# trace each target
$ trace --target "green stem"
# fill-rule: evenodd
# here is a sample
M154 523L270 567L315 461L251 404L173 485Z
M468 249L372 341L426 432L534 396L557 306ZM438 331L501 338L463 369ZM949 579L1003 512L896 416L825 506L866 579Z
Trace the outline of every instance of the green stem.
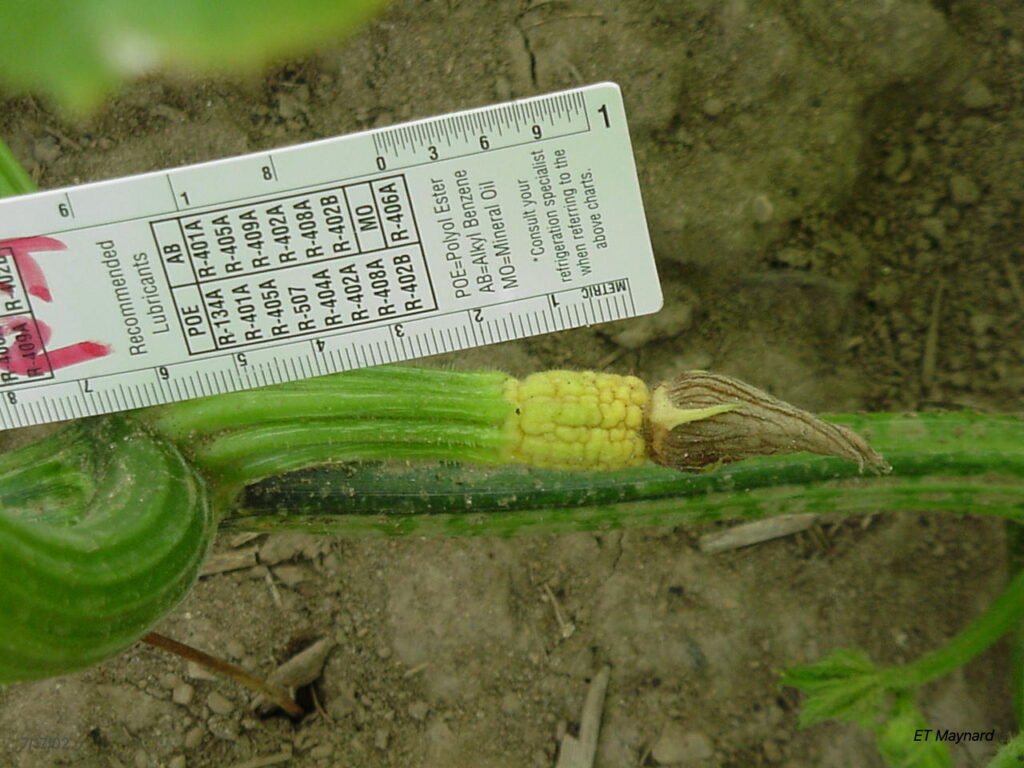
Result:
M1024 573L1018 573L1011 581L1004 591L979 618L944 645L909 664L886 669L884 673L890 689L914 689L943 676L962 666L987 648L1017 624L1024 613Z
M386 466L322 467L272 479L249 488L227 525L242 528L252 525L264 530L277 526L353 535L437 534L506 535L642 525L672 525L703 520L750 519L793 512L856 513L890 509L927 509L996 514L1013 518L1024 516L1024 419L955 413L908 417L892 414L833 418L838 422L872 436L873 442L893 464L893 474L883 477L862 476L851 462L804 455L751 460L702 474L687 474L652 466L607 473L570 473L510 467Z
M178 442L207 438L221 431L284 423L303 423L307 420L402 419L426 426L452 422L487 425L504 423L509 407L502 398L503 385L508 376L498 372L459 372L397 366L365 369L257 389L186 401L135 412L163 435Z
M459 372L408 367L387 367L361 370L163 406L136 412L135 416L176 444L216 486L216 508L227 513L242 487L267 477L319 464L386 459L401 461L420 459L500 463L511 406L503 397L507 376L499 372Z
M1011 676L1011 690L1016 720L1019 728L1024 728L1024 619L1019 619L1011 634L1011 652L1010 656ZM1007 552L1008 568L1011 575L1024 573L1024 521L1012 521L1007 523Z
M36 191L36 187L31 178L14 156L6 144L0 139L0 197L29 193Z

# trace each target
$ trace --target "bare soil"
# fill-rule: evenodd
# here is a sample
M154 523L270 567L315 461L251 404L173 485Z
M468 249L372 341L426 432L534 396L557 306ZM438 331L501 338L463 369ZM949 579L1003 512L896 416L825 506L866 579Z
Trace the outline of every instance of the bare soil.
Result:
M435 361L460 367L500 367L517 374L553 367L596 368L658 380L693 366L735 375L815 411L952 408L1019 412L1024 384L1024 164L1024 6L1017 0L840 0L818 3L681 0L498 0L400 1L350 42L248 79L160 77L129 85L94 116L76 122L30 97L9 97L0 108L0 132L42 187L55 187L232 155L597 81L616 80L623 89L667 306L661 315L484 348ZM588 681L603 664L612 669L596 766L656 765L652 747L684 766L880 767L869 736L841 724L798 729L799 696L778 686L779 669L841 647L862 647L877 661L898 664L940 644L991 602L1006 580L1003 523L919 511L828 523L804 534L721 555L703 555L694 543L711 526L514 539L361 541L295 536L220 540L218 551L258 545L260 565L206 578L157 630L263 673L319 637L337 641L313 690L319 708L301 722L253 716L243 690L143 645L80 675L0 689L0 766L223 768L278 754L281 766L553 767L558 734L575 728ZM1013 730L1006 647L1000 645L921 695L923 710L937 728ZM992 746L954 747L957 766L982 766ZM32 737L53 737L61 748L22 749Z

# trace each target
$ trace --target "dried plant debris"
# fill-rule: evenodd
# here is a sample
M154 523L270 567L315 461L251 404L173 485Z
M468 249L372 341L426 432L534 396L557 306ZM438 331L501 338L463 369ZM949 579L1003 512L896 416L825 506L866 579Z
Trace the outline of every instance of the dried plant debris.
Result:
M870 447L864 439L849 429L825 421L734 378L702 371L690 371L659 385L653 392L647 416L648 448L653 462L684 471L696 471L757 456L806 452L843 458L857 463L861 470L867 467L877 472L887 472L892 469L882 456Z

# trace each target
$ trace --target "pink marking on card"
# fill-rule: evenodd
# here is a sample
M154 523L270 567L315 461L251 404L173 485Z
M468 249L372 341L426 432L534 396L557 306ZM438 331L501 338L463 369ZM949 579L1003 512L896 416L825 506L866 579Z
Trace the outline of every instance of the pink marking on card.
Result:
M66 246L63 242L49 237L39 236L6 240L0 240L0 249L6 248L11 250L23 282L28 293L47 302L52 302L52 296L42 271L35 260L29 254L34 251L56 251L65 250ZM1 287L8 293L13 292L10 286Z
M109 355L112 350L110 346L94 342L86 341L59 348L49 353L48 356L52 370L56 370Z
M14 336L14 342L8 350L8 359L0 361L0 369L22 376L40 376L73 365L109 355L112 350L109 346L95 342L85 341L62 347L47 353L45 347L52 335L52 330L45 322L26 316L7 318L0 322L0 336Z

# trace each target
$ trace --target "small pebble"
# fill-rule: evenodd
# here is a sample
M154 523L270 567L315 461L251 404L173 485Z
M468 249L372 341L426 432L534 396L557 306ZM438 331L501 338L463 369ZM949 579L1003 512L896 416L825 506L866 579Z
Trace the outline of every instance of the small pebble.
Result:
M970 109L985 109L992 106L995 102L994 96L985 83L976 78L972 78L966 83L962 92L962 102L964 106Z
M184 123L188 120L188 116L182 111L176 108L166 104L158 104L151 107L150 111L153 115L164 118L172 122L179 123Z
M150 758L147 752L140 748L135 752L133 761L136 768L149 768L150 764Z
M419 721L423 721L426 717L429 711L429 705L420 699L411 703L408 707L409 716L414 720Z
M187 763L185 755L176 755L169 761L168 768L186 768Z
M374 746L379 750L383 751L387 750L390 738L389 732L387 728L379 728L375 731L374 738Z
M332 746L329 744L320 744L310 750L310 757L316 759L327 758L332 754L333 750Z
M205 667L193 661L189 661L186 665L186 673L189 678L194 679L210 681L216 681L218 678Z
M602 329L615 344L627 349L638 349L655 340L674 337L690 328L692 324L694 305L684 300L668 303L657 313L640 317L627 321L608 323Z
M299 565L278 565L273 570L274 575L283 583L289 587L294 587L301 583L309 581L313 579L314 575L310 570L303 566Z
M45 166L51 164L59 158L62 152L59 143L53 137L47 136L36 140L33 145L33 158L40 164Z
M945 239L946 235L945 223L941 218L935 217L930 217L922 220L921 225L922 230L931 238L940 244Z
M211 734L220 739L234 742L239 740L240 735L237 723L223 716L213 715L207 721L207 727Z
M226 715L233 711L235 704L218 692L214 691L209 694L207 698L207 704L212 712L221 715Z
M774 207L768 196L761 194L754 197L751 203L751 212L755 222L762 224L766 224L771 221L774 215Z
M984 313L975 313L969 318L968 322L974 335L985 335L995 324L995 320L994 316Z
M185 735L184 742L185 749L192 750L197 748L202 742L204 734L204 730L202 727L197 725L188 730Z
M714 749L711 741L705 734L695 731L687 731L681 724L674 722L669 722L665 726L651 750L651 755L657 763L664 765L695 762L713 757Z
M243 644L237 640L231 638L226 645L226 650L230 657L236 659L240 659L245 656L245 648Z
M172 690L172 699L174 703L184 706L188 705L192 702L194 695L194 687L186 683L181 683Z
M706 115L713 117L720 115L725 110L725 102L721 99L717 97L709 97L704 103L703 108Z
M980 191L977 185L968 177L961 174L954 174L950 180L950 194L953 201L959 205L967 205L975 203L980 199Z
M790 267L798 269L808 267L812 261L812 254L805 250L793 247L785 247L776 252L775 257L778 261Z
M783 757L782 751L774 741L770 740L766 740L762 745L762 752L766 760L770 763L778 763L782 761Z
M895 179L903 168L906 161L906 154L903 149L897 147L887 156L883 164L883 172L886 177L890 179Z
M915 122L914 127L915 131L928 131L935 123L935 114L928 112L922 112Z
M167 673L160 676L159 681L161 686L169 690L172 690L182 683L181 679L176 675Z

